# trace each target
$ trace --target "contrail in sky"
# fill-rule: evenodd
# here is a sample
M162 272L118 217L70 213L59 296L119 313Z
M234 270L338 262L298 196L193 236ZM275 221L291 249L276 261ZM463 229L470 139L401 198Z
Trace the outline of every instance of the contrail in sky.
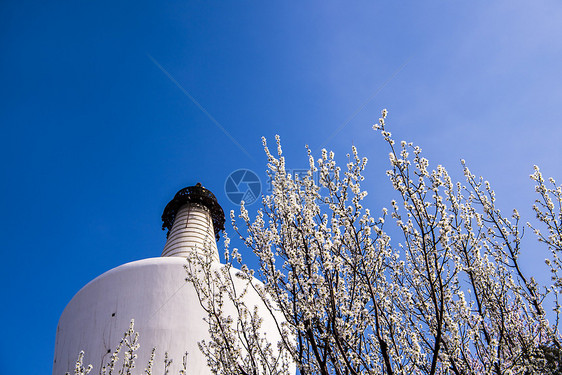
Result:
M217 121L197 100L176 80L172 75L149 54L147 55L151 60L183 93L223 132L238 148L252 160L255 160L238 141Z

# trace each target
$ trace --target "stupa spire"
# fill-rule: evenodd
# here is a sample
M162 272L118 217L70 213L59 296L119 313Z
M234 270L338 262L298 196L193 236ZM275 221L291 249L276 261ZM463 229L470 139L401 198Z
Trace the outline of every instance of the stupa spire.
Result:
M162 216L163 224L163 230L168 229L167 240L161 256L166 257L172 256L181 257L186 257L193 251L204 254L205 249L210 248L214 258L218 261L219 257L216 242L220 237L220 232L224 230L225 217L224 212L213 193L198 183L194 186L190 186L178 191L173 199L167 205Z

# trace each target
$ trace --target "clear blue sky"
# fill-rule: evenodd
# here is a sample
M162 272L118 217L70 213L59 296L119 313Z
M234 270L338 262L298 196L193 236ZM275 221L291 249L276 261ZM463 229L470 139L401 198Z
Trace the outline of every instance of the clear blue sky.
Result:
M496 189L500 206L509 211L516 206L527 219L532 218L532 164L539 164L545 173L562 179L562 5L557 1L445 1L357 2L310 1L303 4L280 2L181 2L169 3L68 1L51 4L7 0L0 3L0 78L1 268L3 338L0 342L0 374L50 374L58 317L73 295L91 279L120 264L159 255L166 239L159 220L164 207L179 188L201 182L215 193L226 212L237 207L226 199L224 184L231 171L246 167L256 172L265 184L265 160L259 137L281 135L290 168L307 167L305 143L318 153L322 146L333 150L343 163L352 143L370 160L366 184L374 212L388 203L390 186L384 175L388 151L371 127L384 107L390 111L389 123L396 137L420 144L433 164L442 163L460 177L459 158L465 158L474 172L485 176ZM531 242L524 257L527 272L545 275L542 259L547 255ZM210 116L240 145L232 141ZM201 104L199 108L186 93Z

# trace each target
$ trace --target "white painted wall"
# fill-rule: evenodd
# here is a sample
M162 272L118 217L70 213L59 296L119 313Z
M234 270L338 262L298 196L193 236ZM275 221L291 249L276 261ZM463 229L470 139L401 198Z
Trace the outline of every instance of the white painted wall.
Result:
M135 318L135 328L140 334L141 345L137 362L139 367L146 366L153 346L157 348L156 361L159 367L163 362L163 355L167 350L178 366L185 351L189 353L190 367L194 374L204 374L205 362L197 347L196 342L207 337L207 327L202 320L204 315L192 286L185 282L186 274L184 268L186 260L178 257L151 258L122 265L103 274L88 284L78 292L67 306L61 316L57 330L53 375L61 375L73 369L79 351L84 350L86 354L85 362L94 364L94 374L110 359L110 352L116 347L129 325L130 319ZM155 371L156 375L162 371Z

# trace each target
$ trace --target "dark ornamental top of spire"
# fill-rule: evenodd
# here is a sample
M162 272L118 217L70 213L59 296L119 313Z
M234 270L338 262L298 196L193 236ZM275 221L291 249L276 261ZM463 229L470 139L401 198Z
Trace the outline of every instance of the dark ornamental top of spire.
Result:
M174 222L177 213L181 207L188 203L195 203L203 205L209 210L211 217L216 240L220 239L220 232L224 230L225 217L224 212L213 193L204 187L199 182L196 185L187 187L177 192L175 196L167 205L164 210L162 217L163 224L162 227L163 230L168 229L168 234Z

